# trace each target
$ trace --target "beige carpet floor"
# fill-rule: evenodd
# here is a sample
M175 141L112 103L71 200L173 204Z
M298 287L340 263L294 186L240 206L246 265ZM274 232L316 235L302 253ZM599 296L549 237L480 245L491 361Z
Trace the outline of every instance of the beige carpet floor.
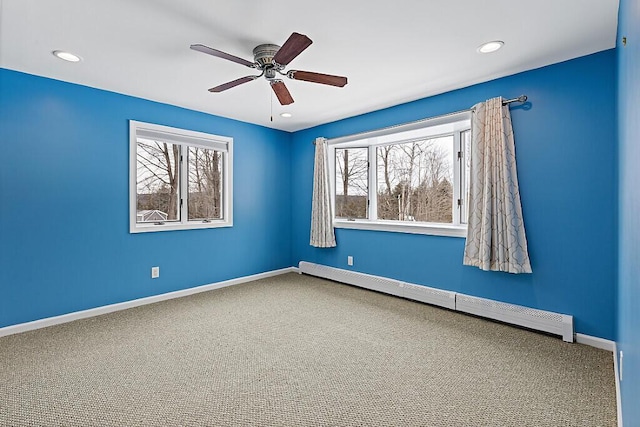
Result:
M16 335L0 338L0 426L537 426L617 426L612 353L581 345L564 343L559 339L402 299L293 273Z

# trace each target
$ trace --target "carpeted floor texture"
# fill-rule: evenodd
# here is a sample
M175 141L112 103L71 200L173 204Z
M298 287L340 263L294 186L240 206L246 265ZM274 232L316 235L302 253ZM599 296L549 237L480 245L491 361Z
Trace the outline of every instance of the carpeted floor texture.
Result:
M293 273L11 336L0 338L0 426L482 426L617 426L612 353L434 307L312 277Z

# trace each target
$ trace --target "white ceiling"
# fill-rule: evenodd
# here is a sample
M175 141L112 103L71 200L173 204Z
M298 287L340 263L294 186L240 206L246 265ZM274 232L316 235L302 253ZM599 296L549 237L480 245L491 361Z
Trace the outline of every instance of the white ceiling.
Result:
M288 131L293 131L413 100L615 47L618 0L359 0L287 1L281 0L0 0L0 67L130 95ZM264 78L214 95L206 89L252 73L253 69L188 49L191 44L200 43L252 61L252 49L260 43L282 44L293 31L308 35L314 43L290 63L288 68L347 76L350 82L342 88L284 79L296 103L282 108ZM502 39L506 46L494 54L482 55L475 51L482 42ZM75 65L55 58L50 52L57 49L71 51L84 59ZM294 116L286 120L278 115L287 110Z

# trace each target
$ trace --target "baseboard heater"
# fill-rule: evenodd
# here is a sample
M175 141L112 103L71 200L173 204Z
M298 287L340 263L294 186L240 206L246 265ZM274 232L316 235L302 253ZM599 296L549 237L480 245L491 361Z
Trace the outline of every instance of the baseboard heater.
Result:
M572 316L471 296L455 292L413 284L393 279L302 261L299 264L299 272L306 274L389 294L446 308L548 333L561 336L565 342L574 342L573 320Z

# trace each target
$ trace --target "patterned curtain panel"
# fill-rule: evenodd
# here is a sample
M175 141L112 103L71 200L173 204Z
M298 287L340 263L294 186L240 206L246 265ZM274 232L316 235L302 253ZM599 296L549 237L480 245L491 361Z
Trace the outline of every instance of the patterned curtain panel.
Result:
M314 174L313 191L312 208L311 231L310 246L323 248L336 246L336 242L333 225L333 214L331 208L329 181L326 153L326 140L323 138L317 138L315 142L315 151Z
M503 106L501 96L475 105L472 110L471 173L470 184L468 229L464 255L464 265L475 266L483 270L500 271L512 273L532 273L528 252L517 177L514 139L510 115L508 106Z

